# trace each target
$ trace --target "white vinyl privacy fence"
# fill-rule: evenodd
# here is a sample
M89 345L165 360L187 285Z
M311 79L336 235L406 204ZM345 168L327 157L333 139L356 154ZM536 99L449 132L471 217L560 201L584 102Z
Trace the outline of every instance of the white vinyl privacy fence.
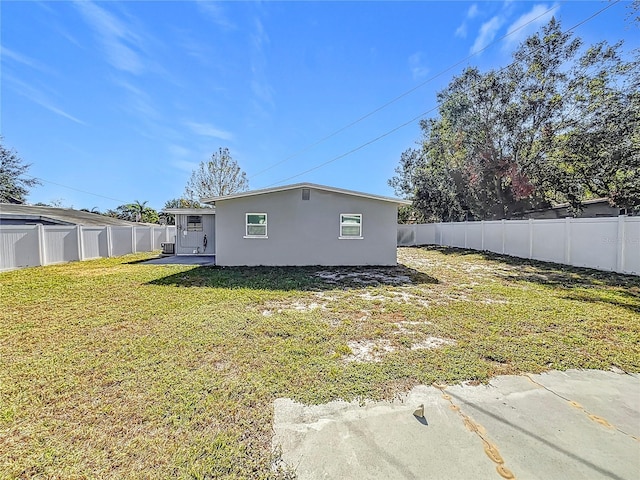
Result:
M55 226L33 225L2 225L0 229L0 271L26 267L36 266L106 257L113 257L138 252L145 252L161 249L161 242L174 242L175 226Z
M640 275L640 217L617 217L513 220L405 225L398 225L398 246L433 245L447 246L487 251L519 257L622 273Z

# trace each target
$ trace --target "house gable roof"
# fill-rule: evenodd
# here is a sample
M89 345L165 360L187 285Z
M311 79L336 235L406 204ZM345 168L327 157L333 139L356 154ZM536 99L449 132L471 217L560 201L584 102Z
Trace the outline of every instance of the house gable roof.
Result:
M371 194L311 183L298 183L284 186L246 191L223 196L213 197L207 197L200 199L204 203L216 203L216 202L248 197L280 192L302 188L307 188L329 192L365 198L373 200L389 202L399 205L409 205L412 201L395 198Z

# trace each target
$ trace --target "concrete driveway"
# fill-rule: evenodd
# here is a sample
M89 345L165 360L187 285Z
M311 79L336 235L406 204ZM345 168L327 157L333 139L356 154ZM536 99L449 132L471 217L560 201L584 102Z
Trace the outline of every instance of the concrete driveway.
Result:
M355 403L337 402L316 406L305 406L288 399L279 399L275 401L274 443L282 448L284 462L296 470L300 479L557 479L615 479L636 480L640 478L640 376L614 372L574 370L537 375L496 377L487 386L417 386L402 401L368 403L362 407ZM416 417L413 413L419 405L424 405L424 418Z

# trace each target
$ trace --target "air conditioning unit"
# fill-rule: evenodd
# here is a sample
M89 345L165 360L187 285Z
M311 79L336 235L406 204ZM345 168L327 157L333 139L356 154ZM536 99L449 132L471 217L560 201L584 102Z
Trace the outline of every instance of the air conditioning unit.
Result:
M161 243L162 250L162 254L169 255L175 255L175 243L171 242L165 242Z

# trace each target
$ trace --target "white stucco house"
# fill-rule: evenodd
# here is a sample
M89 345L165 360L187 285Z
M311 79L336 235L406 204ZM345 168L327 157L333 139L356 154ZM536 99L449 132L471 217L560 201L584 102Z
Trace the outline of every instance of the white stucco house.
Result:
M280 187L242 192L221 197L203 198L201 202L213 205L212 209L168 209L164 211L176 216L175 254L180 255L214 255L216 264L222 266L256 266L260 265L285 266L320 265L328 266L347 265L396 265L397 227L397 207L411 202L404 200L309 183L299 183Z

